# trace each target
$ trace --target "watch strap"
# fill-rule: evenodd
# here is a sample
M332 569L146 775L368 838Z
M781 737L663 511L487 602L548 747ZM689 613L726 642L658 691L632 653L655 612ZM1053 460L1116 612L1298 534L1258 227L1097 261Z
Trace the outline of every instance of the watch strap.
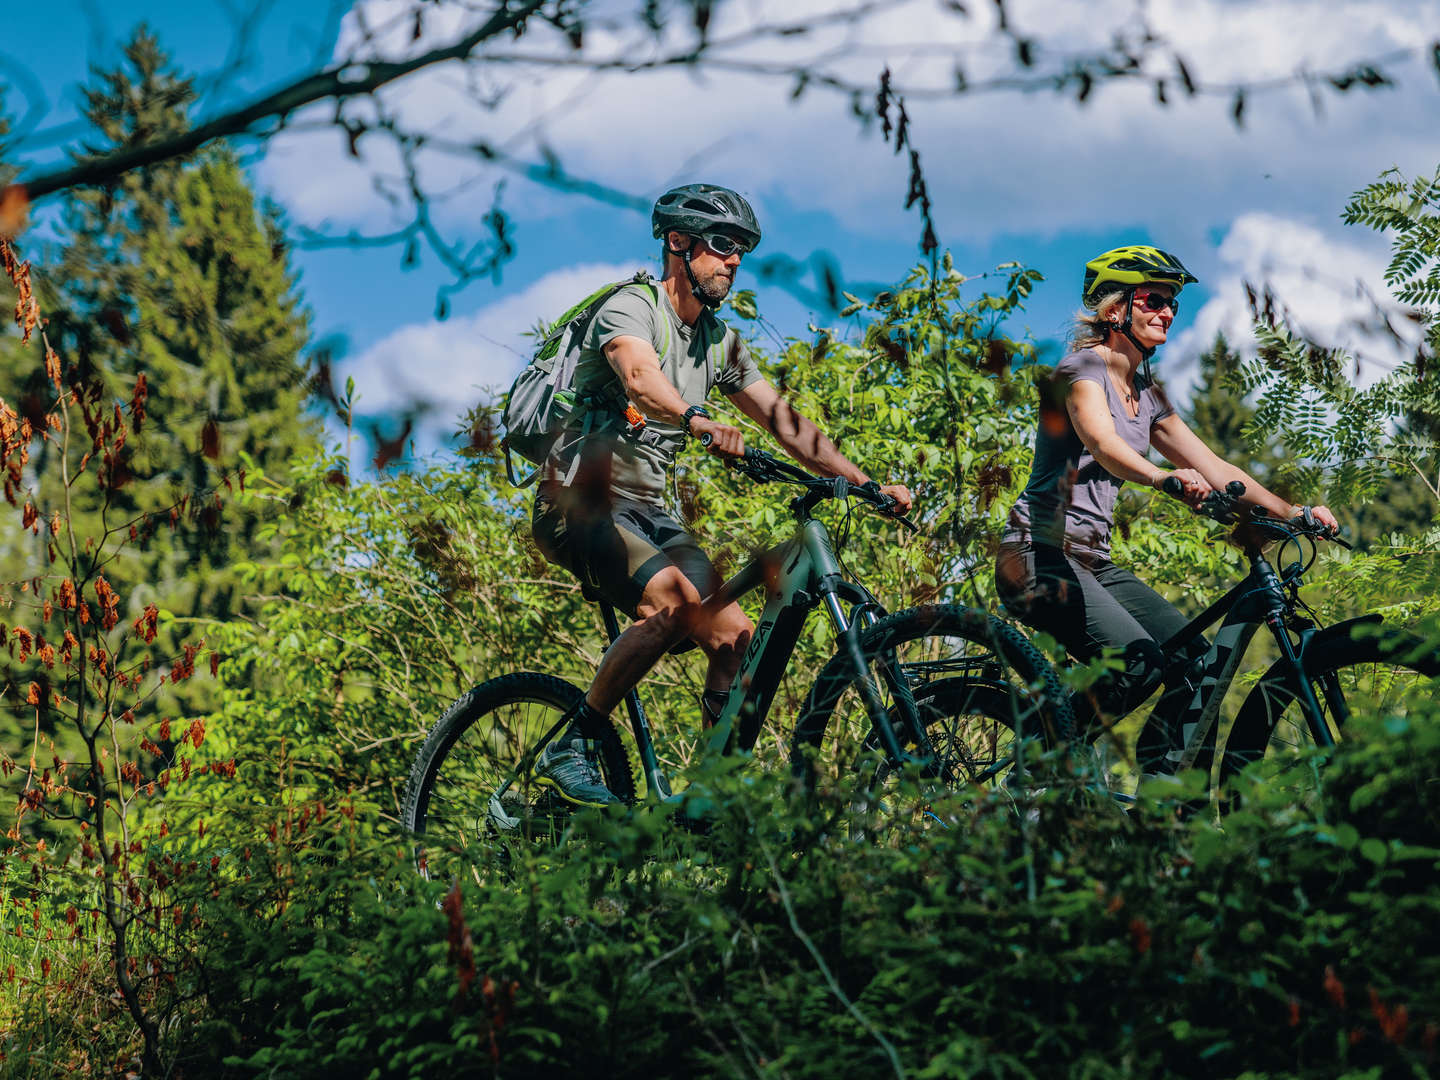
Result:
M702 405L697 404L688 406L682 417L682 425L688 434L692 418L696 416L702 416L707 419L711 419L711 415L706 407Z

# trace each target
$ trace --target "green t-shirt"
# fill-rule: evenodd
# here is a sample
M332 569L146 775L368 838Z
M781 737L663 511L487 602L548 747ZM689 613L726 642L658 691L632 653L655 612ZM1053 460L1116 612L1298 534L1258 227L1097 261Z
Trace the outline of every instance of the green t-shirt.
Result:
M702 404L713 387L732 395L762 378L748 350L737 334L707 308L692 327L682 322L662 287L636 284L620 290L598 310L589 326L573 380L574 389L583 393L620 381L602 352L605 345L620 335L651 342L659 359L661 370L687 404ZM582 451L587 458L600 449L592 441L604 440L603 452L611 453L611 492L616 496L663 506L666 477L688 434L678 426L649 419L647 427L667 437L661 446L648 446L607 433L590 436ZM565 446L567 457L578 448L573 443Z

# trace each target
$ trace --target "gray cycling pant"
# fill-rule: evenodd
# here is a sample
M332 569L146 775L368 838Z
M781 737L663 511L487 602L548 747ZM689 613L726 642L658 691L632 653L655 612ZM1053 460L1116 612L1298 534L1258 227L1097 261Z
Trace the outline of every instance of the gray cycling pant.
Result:
M1102 557L1068 553L1050 545L1009 543L1001 545L996 564L997 591L1004 606L1019 620L1056 638L1076 660L1089 661L1107 648L1119 649L1126 666L1075 699L1077 725L1083 730L1098 718L1124 715L1142 703L1162 681L1166 689L1142 731L1136 747L1137 762L1145 774L1172 771L1165 755L1180 744L1178 712L1191 692L1185 679L1210 647L1202 635L1168 656L1160 647L1188 624L1180 611L1129 571Z

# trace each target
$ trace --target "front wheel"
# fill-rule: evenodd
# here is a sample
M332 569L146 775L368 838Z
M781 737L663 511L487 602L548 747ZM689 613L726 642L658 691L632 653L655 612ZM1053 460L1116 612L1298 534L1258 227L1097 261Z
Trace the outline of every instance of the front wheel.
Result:
M1440 660L1424 640L1404 630L1355 624L1334 627L1314 638L1301 658L1319 706L1318 729L1300 702L1300 686L1288 664L1277 662L1253 689L1236 715L1221 762L1221 785L1232 782L1245 767L1266 760L1273 779L1306 794L1319 785L1315 755L1303 752L1308 748L1338 742L1349 719L1358 716L1381 718L1407 715L1418 704L1432 702L1437 689L1434 680L1440 676Z
M929 774L947 788L996 782L1010 767L1023 744L1055 745L1073 738L1074 718L1060 683L1049 661L1023 634L994 616L959 605L927 605L889 615L861 633L859 643L869 681L905 754L927 761ZM898 766L870 719L875 704L858 675L853 657L843 649L824 667L811 692L796 731L797 760L808 761L828 730L843 769L846 746L859 749L858 764L871 785L883 784Z
M423 876L444 880L457 875L478 881L493 869L508 870L516 845L552 844L562 836L569 814L566 804L532 781L528 768L544 739L583 694L574 685L552 676L525 672L501 676L474 687L450 706L431 729L411 768L401 818L414 837L417 867ZM624 802L634 801L634 784L624 747L613 725L607 722L597 742L601 772L607 787Z

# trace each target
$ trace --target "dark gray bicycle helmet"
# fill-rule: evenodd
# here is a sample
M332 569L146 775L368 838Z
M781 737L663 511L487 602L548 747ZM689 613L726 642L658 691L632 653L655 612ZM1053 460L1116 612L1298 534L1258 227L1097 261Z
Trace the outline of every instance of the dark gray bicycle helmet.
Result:
M658 239L673 229L693 236L714 231L721 231L748 241L752 250L761 240L761 229L752 208L744 198L730 189L710 184L697 183L680 186L668 191L657 200L652 213L652 235Z

